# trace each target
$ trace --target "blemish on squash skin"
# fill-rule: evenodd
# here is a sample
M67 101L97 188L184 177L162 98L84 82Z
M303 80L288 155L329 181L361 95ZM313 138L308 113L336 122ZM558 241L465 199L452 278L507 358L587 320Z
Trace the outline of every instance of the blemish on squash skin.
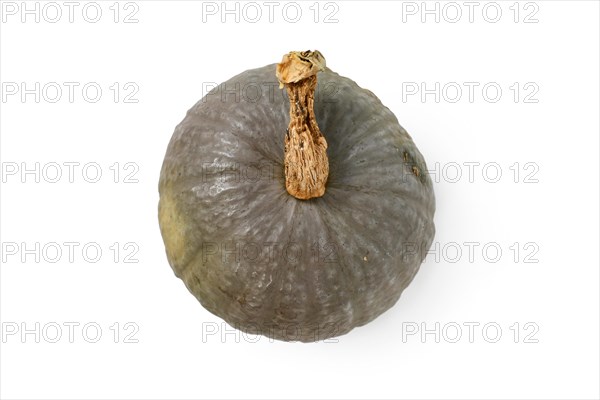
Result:
M178 271L184 264L184 256L186 252L184 229L185 222L181 215L175 202L166 190L164 195L160 197L159 206L159 224L161 228L161 233L164 241L168 259L170 260L173 267Z
M409 167L413 175L414 175L418 178L421 183L425 184L427 180L428 176L427 175L422 173L422 169L417 165L417 163L409 152L405 151L404 151L402 156L403 158L404 163Z
M246 293L243 293L239 295L235 295L231 293L222 287L223 286L217 285L217 289L221 292L228 298L232 301L238 303L243 307L248 303L246 299Z

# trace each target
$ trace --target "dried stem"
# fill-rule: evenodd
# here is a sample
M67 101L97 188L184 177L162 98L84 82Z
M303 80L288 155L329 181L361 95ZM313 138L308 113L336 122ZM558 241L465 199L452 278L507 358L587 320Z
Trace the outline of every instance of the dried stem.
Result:
M308 199L323 196L329 172L329 164L326 152L327 144L317 124L314 112L314 94L317 83L317 73L325 69L325 60L319 51L307 51L303 52L290 52L284 56L281 63L277 65L276 74L282 88L285 84L290 102L290 120L285 139L285 153L284 158L286 189L291 195L299 199Z

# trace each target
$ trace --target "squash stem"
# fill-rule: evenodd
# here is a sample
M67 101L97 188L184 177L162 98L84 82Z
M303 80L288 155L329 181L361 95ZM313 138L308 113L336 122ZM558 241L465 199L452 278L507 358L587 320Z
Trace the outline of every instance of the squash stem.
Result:
M303 200L324 196L329 170L329 161L326 153L327 143L317 124L314 112L314 95L317 84L317 73L325 69L325 59L319 51L306 51L304 52L291 52L283 56L282 62L277 65L276 74L280 84L280 88L286 87L290 103L290 120L285 139L284 162L286 190L290 195Z

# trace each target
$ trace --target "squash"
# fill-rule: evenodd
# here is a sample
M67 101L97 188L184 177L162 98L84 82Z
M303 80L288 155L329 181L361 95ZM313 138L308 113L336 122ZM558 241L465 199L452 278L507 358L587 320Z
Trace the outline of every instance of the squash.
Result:
M320 51L286 53L281 63L245 71L221 85L221 93L209 93L194 105L176 128L167 149L159 179L159 223L168 261L174 272L205 308L237 329L279 340L311 342L345 334L354 328L366 324L394 305L416 274L433 239L435 202L432 184L423 156L389 109L384 106L374 94L328 68Z

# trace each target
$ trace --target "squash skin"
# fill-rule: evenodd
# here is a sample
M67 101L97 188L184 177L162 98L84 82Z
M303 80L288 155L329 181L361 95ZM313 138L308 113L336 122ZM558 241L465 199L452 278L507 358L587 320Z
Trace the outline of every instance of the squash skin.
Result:
M167 149L159 180L159 222L168 260L174 272L205 308L239 330L280 340L310 342L341 335L369 322L394 305L416 274L433 239L435 202L432 184L424 159L409 136L389 109L382 105L374 94L328 69L319 74L314 110L319 126L327 141L330 169L325 196L309 200L299 200L286 193L283 169L284 137L288 125L289 101L286 93L276 88L275 63L264 67L243 72L223 84L226 89L248 89L246 96L209 94L190 109L184 119L176 128ZM252 96L251 88L261 88L261 96Z

